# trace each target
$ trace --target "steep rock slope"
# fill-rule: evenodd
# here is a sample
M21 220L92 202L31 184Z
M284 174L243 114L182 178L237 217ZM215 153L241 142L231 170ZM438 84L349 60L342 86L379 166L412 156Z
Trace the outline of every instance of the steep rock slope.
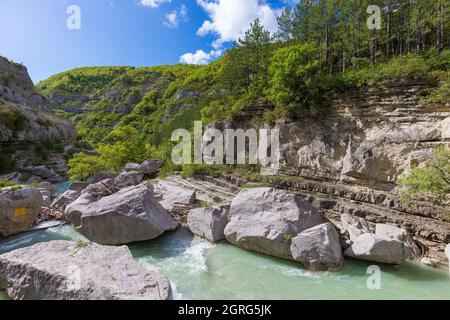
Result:
M282 160L284 168L294 169L300 176L351 183L389 190L395 187L395 182L401 173L412 166L420 164L431 157L431 150L438 145L450 145L450 103L431 103L425 98L434 88L434 84L411 82L402 83L396 82L382 87L344 93L335 96L326 116L321 119L313 120L307 117L302 117L293 122L280 124L282 147Z
M46 99L37 93L25 67L21 65L11 62L0 56L0 142L4 144L23 141L32 142L47 140L65 140L70 141L75 139L76 133L71 123L68 121L58 117L53 114Z
M429 254L444 262L443 249L450 240L450 218L448 208L424 201L416 201L410 206L406 206L401 202L396 181L403 172L415 165L420 165L431 158L433 148L442 145L450 146L450 102L442 103L430 102L427 96L436 88L435 84L409 81L393 83L364 90L349 91L335 95L330 107L322 117L314 117L299 113L295 119L279 121L274 125L280 130L280 145L281 159L278 177L270 177L266 179L270 185L295 191L326 213L331 218L339 222L341 214L348 213L363 217L373 223L392 223L403 227L421 239L425 249L424 254ZM222 131L225 128L240 128L244 129L263 127L263 123L256 120L261 110L249 107L242 111L235 121L221 121L209 125Z

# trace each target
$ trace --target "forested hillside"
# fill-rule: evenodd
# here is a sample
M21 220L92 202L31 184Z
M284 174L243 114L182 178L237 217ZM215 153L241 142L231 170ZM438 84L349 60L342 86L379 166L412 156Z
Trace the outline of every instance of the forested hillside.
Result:
M448 17L450 6L447 1L419 1L303 0L294 9L286 9L279 17L279 33L272 35L266 31L258 19L254 21L241 39L217 61L205 66L178 65L146 68L116 67L81 68L56 75L38 84L39 91L51 101L58 112L76 122L80 146L98 149L99 155L78 154L70 161L72 177L84 178L99 170L117 170L127 162L143 160L151 156L169 159L172 143L168 140L173 130L179 128L192 128L193 120L202 119L205 124L212 121L237 119L245 110L257 108L260 112L252 120L274 122L281 118L294 120L306 116L318 119L325 117L335 94L372 87L381 87L392 82L406 82L427 83L434 89L424 99L438 105L445 105L450 99L450 25ZM367 20L372 16L367 11L369 5L378 5L381 10L381 29L369 28ZM165 169L169 172L175 169L168 160ZM193 175L196 170L190 167L183 169Z

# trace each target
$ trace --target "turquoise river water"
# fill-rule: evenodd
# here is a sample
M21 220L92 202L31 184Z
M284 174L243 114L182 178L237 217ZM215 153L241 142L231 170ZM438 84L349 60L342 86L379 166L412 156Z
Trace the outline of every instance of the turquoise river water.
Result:
M134 244L129 246L136 260L147 268L160 271L171 280L175 299L450 299L450 277L447 269L437 270L412 263L408 263L399 267L381 266L380 289L370 290L367 285L368 280L371 275L367 273L370 263L347 259L345 269L339 273L309 273L298 264L257 254L223 243L214 245L193 237L185 228L178 231L167 234L155 240ZM22 247L45 241L60 239L83 239L71 226L63 226L43 231L37 231L24 234L0 242L0 254ZM0 300L7 299L5 294L0 293Z

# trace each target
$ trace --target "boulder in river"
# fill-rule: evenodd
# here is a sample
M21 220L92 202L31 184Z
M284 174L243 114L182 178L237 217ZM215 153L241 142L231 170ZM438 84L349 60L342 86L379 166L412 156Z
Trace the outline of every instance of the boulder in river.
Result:
M8 295L14 300L169 300L173 298L169 281L158 272L148 270L138 264L133 258L128 248L124 246L120 247L104 246L92 243L65 241L49 241L0 255L0 290L6 290Z
M51 205L51 207L59 210L64 211L68 204L69 204L76 200L84 189L88 186L88 183L77 181L73 181L70 185L67 190L55 199Z
M51 207L60 210L64 210L66 207L68 205L77 199L81 193L81 190L66 190L65 192L58 197L51 203Z
M212 242L217 242L225 239L224 231L226 226L228 222L228 215L229 207L225 206L216 206L218 207L204 208L199 208L193 209L189 212L188 217L188 226L192 233L198 236L206 239Z
M118 176L114 179L114 182L117 188L125 188L131 186L140 184L143 180L144 176L143 172L139 171L130 171L128 172L123 172Z
M421 256L421 251L417 245L414 239L407 230L392 225L384 224L376 224L375 234L384 238L388 238L404 242L406 246L410 248L413 256L417 258Z
M341 216L341 220L342 226L345 232L346 230L349 234L350 238L351 241L355 241L360 235L367 233L371 233L371 231L365 219L354 215L348 214L342 214Z
M5 189L0 192L0 237L10 236L27 230L36 222L43 203L43 197L41 193L38 189L26 187L15 188Z
M122 189L112 194L103 197L88 191L89 187L83 191L82 195L75 201L68 206L65 211L66 219L75 226L80 233L90 240L101 244L110 245L117 245L153 239L168 231L174 230L179 226L153 196L153 186L143 184Z
M333 272L341 270L344 262L339 235L334 225L328 222L306 230L301 233L291 240L291 252L294 259L299 262L312 271L333 271Z
M242 248L282 258L292 259L289 240L296 236L301 232L323 223L327 222L327 219L316 209L303 199L291 193L285 191L272 188L255 188L241 191L232 201L229 214L229 222L225 229L225 236L228 241Z
M406 246L404 242L389 238L384 238L374 234L367 233L359 236L349 248L345 250L344 255L352 258L386 264L400 265L401 264L411 257L411 249Z

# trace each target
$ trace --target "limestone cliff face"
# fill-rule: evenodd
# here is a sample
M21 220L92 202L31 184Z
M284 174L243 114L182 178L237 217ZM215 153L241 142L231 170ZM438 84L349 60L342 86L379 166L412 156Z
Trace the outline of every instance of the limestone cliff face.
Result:
M7 143L22 141L62 140L69 141L76 139L76 132L72 124L68 121L53 114L46 99L37 93L25 67L11 62L4 58L0 57L0 142Z
M450 102L441 104L427 102L426 96L436 87L431 84L409 82L393 84L380 88L336 94L327 112L318 118L300 116L295 120L280 121L275 125L280 131L281 163L280 178L269 178L269 184L294 191L325 212L332 219L339 221L341 214L348 213L364 217L371 223L392 223L406 229L416 236L423 245L424 250L423 254L445 261L443 254L444 244L450 242L449 208L417 200L412 207L405 207L400 201L395 182L399 176L413 165L419 165L431 157L433 148L439 145L450 145ZM247 129L252 127L265 125L251 119L251 110L244 110L245 115L233 122L217 122L209 126L221 130L235 128ZM257 115L261 114L260 110L254 110Z
M420 164L431 156L431 150L438 144L448 145L450 141L450 102L443 104L429 103L425 98L433 88L431 84L415 83L391 84L381 89L373 89L337 95L326 115L322 119L301 118L294 122L278 124L282 148L282 163L284 169L288 169L304 177L353 183L383 189L391 189L399 175L412 165Z

